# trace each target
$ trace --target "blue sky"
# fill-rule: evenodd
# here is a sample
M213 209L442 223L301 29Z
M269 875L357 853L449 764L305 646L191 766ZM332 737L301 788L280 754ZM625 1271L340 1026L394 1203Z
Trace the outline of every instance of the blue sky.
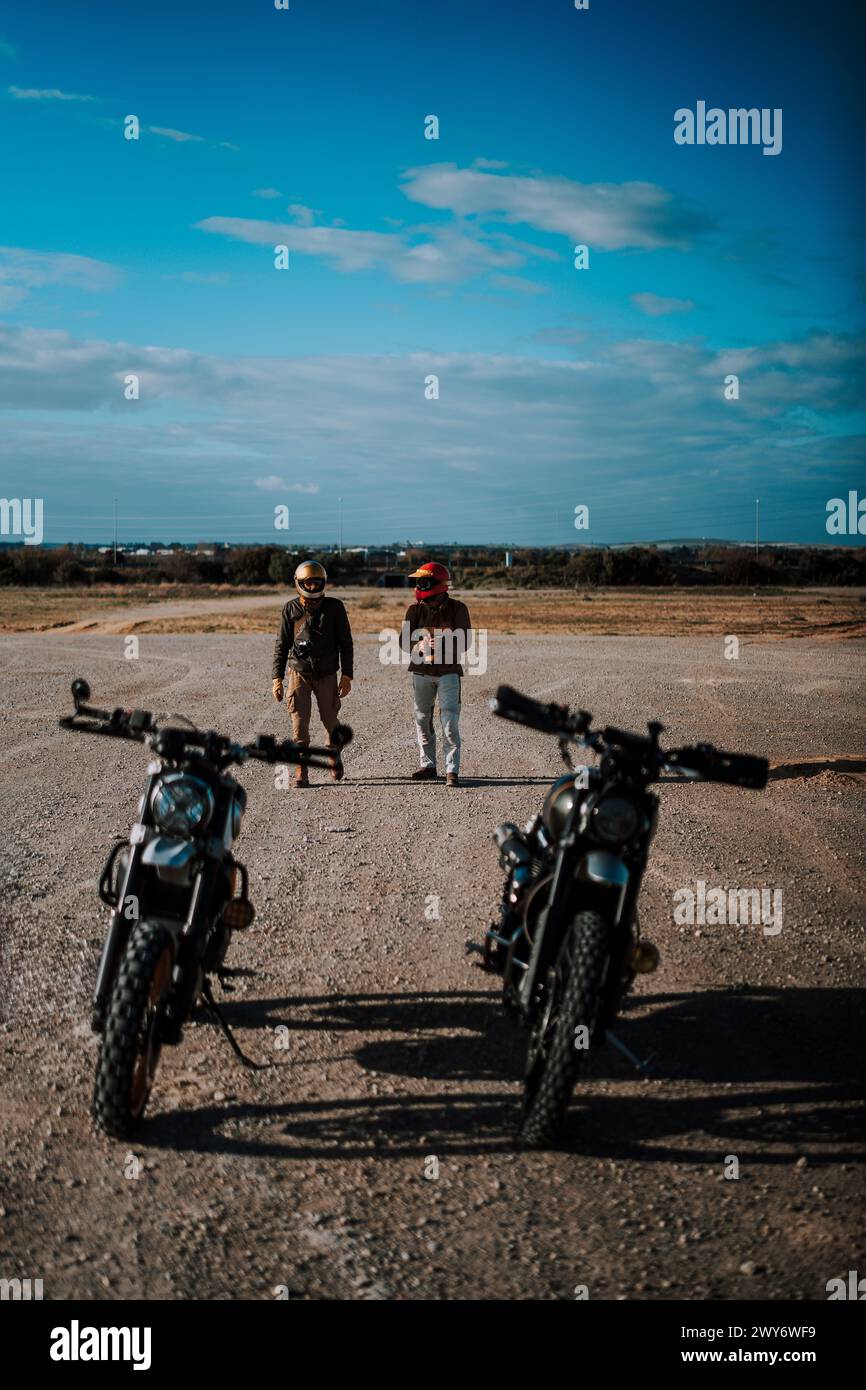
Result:
M401 538L548 544L751 534L757 495L766 539L826 542L826 501L859 486L863 496L864 226L857 151L863 113L843 6L820 15L811 4L733 3L720 7L593 0L583 13L566 0L442 0L430 7L403 0L292 0L287 12L259 0L116 6L98 1L10 8L0 23L0 382L2 495L43 497L47 540L103 540L116 496L126 538L334 541L341 496L346 544ZM783 150L775 157L754 146L676 145L673 112L701 100L709 106L782 108ZM272 530L275 504L291 507L290 536ZM589 531L573 530L575 505L590 506ZM290 269L274 270L274 245L290 246ZM740 400L724 400L724 377L740 376ZM577 242L590 246L589 270L572 266ZM126 374L140 376L140 399L124 400ZM127 114L141 120L139 141L122 138ZM424 139L424 117L439 117L439 140ZM439 399L424 399L425 377L437 375Z

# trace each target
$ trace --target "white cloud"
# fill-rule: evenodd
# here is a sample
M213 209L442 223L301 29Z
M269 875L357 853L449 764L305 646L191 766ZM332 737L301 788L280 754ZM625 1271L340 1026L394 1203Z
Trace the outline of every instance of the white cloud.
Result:
M253 191L252 196L268 200L282 197L280 190L272 187L258 189Z
M404 283L451 284L491 270L512 270L522 267L531 253L547 259L551 254L517 242L507 236L466 228L463 224L423 226L392 232L354 230L339 226L311 225L312 211L293 204L293 211L306 220L286 223L231 217L210 217L194 225L202 231L265 247L287 245L292 252L326 258L342 273L382 268Z
M102 261L69 253L51 252L39 252L24 248L0 246L0 294L4 294L6 308L22 299L32 290L51 284L62 284L85 290L96 291L111 289L120 282L120 273L117 267Z
M8 93L18 100L44 100L70 102L91 102L95 100L93 96L66 92L59 89L26 89L15 86L8 86Z
M463 216L516 224L521 223L608 250L635 248L651 250L666 247L688 249L695 237L711 227L709 218L679 197L650 182L629 182L618 184L582 184L557 176L534 177L487 172L481 168L461 168L448 162L409 169L404 176L403 191L413 201Z
M61 521L65 504L82 515L114 477L119 457L143 502L157 487L194 529L202 492L225 500L220 534L240 536L244 525L267 528L269 494L322 492L305 503L310 539L334 535L334 497L346 497L346 527L363 539L412 534L419 515L442 536L572 540L566 514L563 534L550 531L557 506L582 500L575 488L594 488L597 508L608 508L613 539L626 538L644 523L664 527L655 534L714 534L740 516L745 499L804 487L804 470L824 499L851 474L854 449L834 431L834 420L859 408L858 372L866 356L866 339L822 334L749 348L747 389L734 407L722 398L727 354L713 352L701 343L633 339L595 350L581 361L460 353L371 356L227 358L163 347L74 338L65 333L16 327L0 323L0 407L9 409L0 434L0 467L12 492L37 474ZM131 371L141 378L141 398L132 411L123 400L123 379ZM442 396L435 406L424 400L423 380L431 371L440 377ZM442 489L443 475L459 481L459 493ZM816 531L824 525L823 500L815 504ZM81 477L93 491L82 504ZM693 507L685 532L682 506Z
M302 204L294 203L288 205L287 210L297 224L304 226L312 226L315 221L316 211Z
M501 275L496 275L491 277L490 283L495 287L508 291L534 295L550 292L547 287L524 277Z
M646 314L650 316L662 316L670 314L688 312L695 308L694 300L659 296L651 292L643 292L631 295L631 300Z
M320 490L319 485L311 483L288 483L279 475L269 475L255 480L255 486L262 491L299 493L306 494L317 494Z
M189 142L204 143L204 137L175 129L155 126L152 125L147 128L150 133L166 138L178 143L185 143Z

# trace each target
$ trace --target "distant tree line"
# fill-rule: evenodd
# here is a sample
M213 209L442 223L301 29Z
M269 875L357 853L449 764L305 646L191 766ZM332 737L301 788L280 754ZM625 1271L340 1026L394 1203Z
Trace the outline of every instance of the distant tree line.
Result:
M662 550L653 546L567 551L543 548L514 550L511 567L505 567L503 550L480 547L409 549L398 565L407 573L424 559L437 558L449 564L456 587L475 589L492 587L581 589L626 586L662 587L709 586L866 586L866 547L823 548L766 547L757 554L748 548L715 545L704 547L685 546ZM178 548L168 555L119 553L116 561L85 546L45 547L0 544L0 585L71 586L143 584L227 585L232 587L289 586L300 559L313 558L324 564L333 584L376 584L386 565L372 565L362 552L291 551L279 546L241 546L204 553Z

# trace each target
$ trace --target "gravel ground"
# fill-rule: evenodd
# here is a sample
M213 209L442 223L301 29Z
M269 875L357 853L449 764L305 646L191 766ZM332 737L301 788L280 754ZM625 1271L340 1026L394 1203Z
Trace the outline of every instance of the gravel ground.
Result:
M416 758L406 672L380 666L374 639L359 641L357 683L343 710L356 731L345 783L279 790L266 766L240 771L251 797L238 852L250 868L256 923L234 941L229 963L244 970L225 1009L245 1050L270 1066L255 1074L240 1069L214 1027L197 1023L163 1058L147 1121L131 1148L95 1136L88 1119L96 1043L88 1031L89 999L106 919L94 887L112 836L129 828L143 780L147 750L58 731L73 674L88 676L95 702L181 712L239 738L286 730L285 708L269 703L271 639L263 636L143 636L138 660L125 660L123 638L85 634L2 638L2 776L0 1276L43 1278L45 1298L324 1298L570 1298L584 1284L591 1298L824 1300L826 1280L863 1265L863 979L864 642L744 644L738 661L724 661L722 639L501 637L491 641L487 674L464 681L464 787L408 783ZM654 1054L652 1079L643 1080L610 1048L599 1055L571 1110L563 1148L550 1154L514 1152L522 1044L499 1008L497 983L476 968L466 942L481 940L501 888L490 832L501 819L526 820L561 765L548 739L493 720L484 701L502 679L534 694L591 708L599 721L638 727L658 716L671 743L703 739L773 758L778 770L765 793L671 783L662 788L661 820L643 896L643 931L662 951L659 973L640 981L619 1030L638 1055ZM772 937L756 926L676 926L671 893L702 878L709 885L782 889L784 930ZM730 1155L739 1159L739 1179L724 1176Z

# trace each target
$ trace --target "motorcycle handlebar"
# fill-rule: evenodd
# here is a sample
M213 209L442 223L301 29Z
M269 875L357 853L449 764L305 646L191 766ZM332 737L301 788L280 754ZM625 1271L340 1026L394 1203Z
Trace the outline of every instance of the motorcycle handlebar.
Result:
M353 731L349 726L338 724L332 732L330 747L312 747L287 740L279 742L271 735L259 735L254 743L244 746L244 750L250 758L271 763L290 763L329 769L340 762L340 751L352 741Z
M724 752L707 743L664 752L658 747L658 736L662 729L659 723L649 724L649 738L610 727L596 734L589 733L590 717L584 710L571 715L567 706L543 703L522 694L508 685L498 687L489 707L495 715L562 739L569 739L591 746L601 752L614 746L645 755L654 763L691 773L701 780L760 790L767 785L769 766L767 760L756 756Z
M700 745L694 748L688 747L671 751L665 755L666 766L696 773L703 781L727 784L761 791L767 786L769 765L766 759L751 755L744 755L725 752L708 745Z
M200 748L218 756L223 765L250 758L271 763L290 763L329 769L339 764L341 750L351 742L353 733L349 726L339 724L332 730L330 747L312 747L287 740L278 742L273 736L259 735L253 744L239 745L220 735L195 729L175 729L174 725L160 729L149 711L116 709L111 712L92 707L83 702L90 697L90 688L85 680L78 678L71 684L76 713L59 721L61 727L74 731L124 738L139 742L150 741L157 752L161 751L167 756L175 756L188 748ZM160 748L160 741L172 741L175 737L178 743Z
M567 732L569 725L568 707L554 704L546 704L524 695L508 685L500 685L490 703L491 710L497 716L523 725L544 733L559 734Z

